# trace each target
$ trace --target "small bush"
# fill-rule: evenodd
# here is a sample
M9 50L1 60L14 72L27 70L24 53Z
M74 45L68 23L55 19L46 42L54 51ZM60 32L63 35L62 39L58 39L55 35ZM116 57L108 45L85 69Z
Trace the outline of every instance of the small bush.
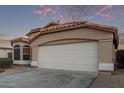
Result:
M13 64L13 60L8 58L0 58L0 69L8 68Z

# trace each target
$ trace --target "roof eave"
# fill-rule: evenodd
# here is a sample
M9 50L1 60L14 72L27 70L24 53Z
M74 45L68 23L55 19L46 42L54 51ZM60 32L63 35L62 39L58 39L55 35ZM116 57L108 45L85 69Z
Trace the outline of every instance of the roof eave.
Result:
M31 42L39 37L40 35L45 34L56 32L61 31L74 29L81 28L89 28L101 30L105 31L114 32L114 33L118 30L116 28L112 29L110 29L99 27L88 25L82 24L78 26L67 27L69 28L56 29L49 31L42 31L37 35L33 37L30 41Z
M4 47L0 47L0 49L3 49L12 50L12 48Z

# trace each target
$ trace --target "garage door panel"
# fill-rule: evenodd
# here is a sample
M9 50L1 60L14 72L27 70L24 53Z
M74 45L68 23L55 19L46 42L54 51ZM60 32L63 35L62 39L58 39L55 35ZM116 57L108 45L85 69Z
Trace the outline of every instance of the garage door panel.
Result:
M86 71L97 71L97 43L95 42L87 42L83 43L79 43L67 44L59 45L47 46L43 46L39 47L38 52L38 67L43 68L60 69L69 70Z

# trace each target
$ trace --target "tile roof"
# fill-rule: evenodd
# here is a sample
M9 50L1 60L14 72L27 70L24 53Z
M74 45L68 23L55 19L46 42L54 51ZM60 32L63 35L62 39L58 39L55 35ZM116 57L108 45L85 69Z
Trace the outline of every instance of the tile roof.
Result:
M112 26L103 25L99 24L90 23L87 21L78 21L76 22L77 21L73 22L63 23L57 25L46 27L48 28L41 28L39 34L38 34L31 39L30 42L37 38L38 37L42 34L44 34L48 33L61 31L66 30L80 28L89 28L102 30L116 33L117 32L117 28Z
M41 27L33 29L31 31L26 34L26 36L28 36L33 33L40 32Z
M25 35L27 36L31 35L29 34L40 32L40 29L44 29L50 27L50 26L54 26L59 25L59 23L51 22L46 25L42 27L40 27L33 29Z
M19 42L30 43L29 40L29 38L21 37L11 40L12 44L13 43Z
M99 30L107 31L111 32L115 34L115 39L119 39L117 37L117 28L112 26L102 25L100 24L90 23L87 21L73 21L75 22L60 23L51 22L48 24L42 27L37 28L33 29L28 33L26 35L28 36L33 33L37 33L36 32L38 33L34 36L30 38L30 37L28 38L20 37L13 40L12 39L13 44L15 42L19 42L19 41L27 43L33 42L32 41L40 36L40 35L53 32L58 32L71 29L84 28L98 29Z

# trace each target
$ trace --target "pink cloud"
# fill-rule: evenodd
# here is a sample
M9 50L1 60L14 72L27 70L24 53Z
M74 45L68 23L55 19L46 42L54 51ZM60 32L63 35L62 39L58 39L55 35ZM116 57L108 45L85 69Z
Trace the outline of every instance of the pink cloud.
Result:
M102 18L112 19L114 16L113 15L106 12L107 10L112 8L114 6L110 5L105 5L105 6L97 10L94 14L94 15L88 17L86 18L91 19L97 16L104 17Z
M110 5L105 5L104 7L98 10L98 12L103 12L107 10L112 8L114 6Z
M65 20L63 21L72 20L72 21L82 18L80 17L84 17L90 19L97 17L99 17L111 20L112 19L116 18L120 16L124 15L123 13L120 13L118 9L113 10L112 8L114 7L112 5L96 6L81 6L83 7L79 6L58 6L60 5L56 6L48 6L44 5L46 6L40 6L40 9L33 11L34 14L37 14L41 16L40 20L42 20L47 17L48 18L51 20L51 19L54 20ZM51 13L53 14L52 17L47 16L46 14L51 14ZM61 12L59 11L62 10Z
M111 18L115 17L110 14L102 12L102 13L97 14L100 16L108 19L113 19Z
M53 9L51 8L46 8L48 9L44 9L36 10L35 9L34 14L40 14L38 15L44 14L48 14L48 13L53 11Z

